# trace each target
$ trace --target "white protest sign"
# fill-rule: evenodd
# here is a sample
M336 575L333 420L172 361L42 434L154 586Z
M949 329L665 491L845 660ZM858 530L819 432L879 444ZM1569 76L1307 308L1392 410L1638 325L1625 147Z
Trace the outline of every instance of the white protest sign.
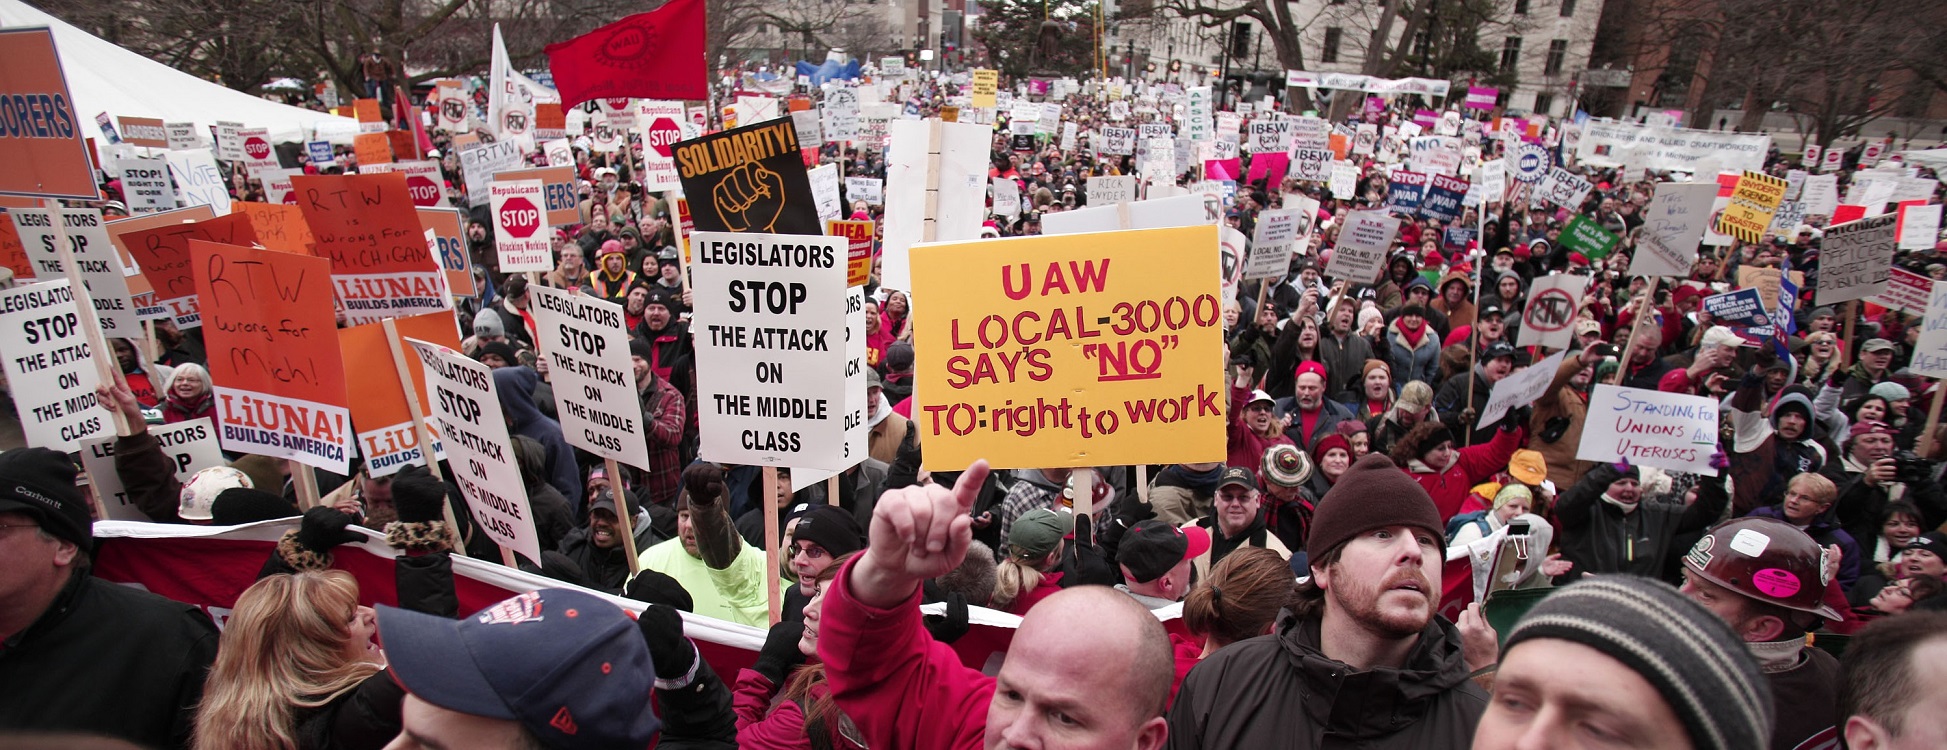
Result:
M806 109L790 113L799 142L800 148L821 148L825 140L819 111Z
M1510 409L1533 403L1546 394L1546 390L1568 351L1564 349L1518 372L1512 373L1494 384L1488 400L1481 410L1481 415L1475 429L1482 429L1501 421Z
M1136 197L1137 180L1133 175L1089 177L1085 184L1085 196L1087 204L1092 207L1101 206L1112 206L1117 203L1134 201Z
M484 365L443 346L408 338L424 368L430 417L436 419L455 483L460 487L477 527L497 544L538 562L541 553L539 537L490 369Z
M1102 154L1124 156L1131 155L1135 152L1137 130L1129 128L1105 127L1101 131L1103 143L1099 150Z
M121 259L106 231L99 209L63 209L61 214L64 228L82 280L93 303L103 334L112 338L144 338L144 333L130 296ZM33 265L39 278L57 278L63 275L59 252L55 243L53 220L46 209L17 208L10 211L26 256Z
M883 201L883 180L879 178L861 177L846 177L845 182L845 192L851 201L863 201L871 205L881 205Z
M1897 268L1891 269L1887 290L1878 295L1868 298L1870 302L1905 313L1923 316L1927 311L1927 307L1934 284L1933 279Z
M490 200L490 185L493 175L501 171L521 167L522 153L518 143L511 141L498 141L479 144L459 152L459 159L467 191L469 207L489 205ZM228 212L219 209L219 214Z
M95 391L100 381L68 280L61 279L0 290L0 357L27 445L69 452L77 451L83 442L115 436L111 415L96 402Z
M844 397L847 355L845 341L847 240L842 237L700 232L691 237L699 423L703 458L725 463L841 470L856 462L844 440L846 411Z
M1059 148L1065 151L1071 151L1076 148L1079 132L1079 127L1077 123L1071 121L1063 123L1060 143Z
M824 127L826 136L829 140L842 141L858 141L859 131L859 99L854 90L849 88L835 88L827 93L823 109L825 120Z
M1290 209L1274 209L1261 212L1254 230L1254 236L1244 264L1242 279L1283 278L1288 272L1297 230L1297 212Z
M1883 214L1828 227L1825 231L1820 255L1816 304L1823 306L1839 302L1860 299L1884 292L1888 283L1894 254L1897 215Z
M831 220L841 218L843 204L838 164L826 163L807 171L807 176L811 189L817 213L821 221Z
M1297 180L1323 182L1331 180L1334 153L1328 149L1317 149L1305 147L1297 147L1291 152L1290 177Z
M992 179L993 201L993 214L1011 218L1018 217L1021 211L1021 197L1019 184L1010 178L996 177Z
M1573 341L1573 325L1577 317L1588 282L1586 277L1569 274L1555 274L1535 279L1529 291L1529 299L1520 312L1521 324L1516 346L1538 345L1553 348L1569 348Z
M1909 367L1915 374L1932 378L1947 378L1947 284L1933 283L1919 336L1916 341Z
M141 213L174 209L177 203L168 175L168 164L164 159L130 158L121 160L123 194L132 213Z
M240 123L218 121L215 125L215 157L224 161L241 161L245 159L244 145L240 133L245 127Z
M548 166L573 166L574 159L571 145L567 139L555 139L542 142L541 147L547 161Z
M177 482L187 483L202 469L229 465L221 450L213 422L210 418L205 417L171 424L148 426L148 432L160 445L165 457L169 459ZM128 499L125 488L115 467L114 438L85 443L80 450L83 465L101 502L102 509L109 520L152 521Z
M1711 206L1716 197L1718 185L1714 182L1672 183L1657 183L1654 196L1643 212L1644 225L1638 240L1638 251L1633 257L1628 273L1633 276L1687 276L1697 256L1699 243L1711 217Z
M629 337L621 305L591 295L576 294L541 286L530 286L530 312L534 315L540 352L547 360L563 436L569 444L600 456L648 470L646 433L629 350Z
M1346 212L1338 243L1327 266L1326 272L1330 276L1356 284L1371 283L1379 277L1399 227L1399 220L1385 209Z
M646 100L639 103L638 123L643 145L642 154L644 167L642 175L643 189L651 194L681 189L680 178L671 153L673 144L684 136L683 128L689 124L685 116L682 101Z
M1288 150L1290 141L1291 125L1290 121L1270 119L1258 119L1250 122L1247 127L1248 133L1247 143L1249 150L1260 153L1283 152Z
M228 187L224 182L222 172L208 149L171 150L165 155L175 184L179 201L184 206L208 205L218 216L231 213L232 200Z
M1334 197L1341 200L1350 200L1355 197L1358 189L1359 170L1357 166L1347 162L1335 161L1332 165L1329 186Z
M1805 215L1830 216L1838 204L1837 175L1812 175L1807 177L1802 187L1801 201Z
M1204 194L1193 193L1131 202L1123 209L1114 204L1089 206L1085 208L1048 213L1043 216L1042 234L1047 235L1189 226L1214 224L1218 221L1208 208L1210 201Z
M868 409L866 363L867 353L864 287L853 287L848 290L846 301L846 352L844 412L846 454L848 466L864 460L868 454L871 425L865 417ZM832 470L808 468L793 468L791 479L793 492L818 483L837 473Z
M1612 463L1623 461L1668 470L1716 476L1718 471L1709 462L1717 450L1719 404L1712 398L1600 384L1594 386L1576 459Z
M192 122L172 122L164 124L169 150L183 150L199 148L202 144L196 124Z
M993 132L990 126L970 123L911 120L890 123L891 144L886 165L884 229L881 251L881 284L887 289L907 289L911 282L908 250L923 240L948 241L977 239L986 216L985 201ZM932 237L925 236L931 219Z
M554 262L541 179L497 181L490 184L491 210L496 229L495 237L499 266L503 272L550 271Z
M1594 187L1589 181L1562 167L1557 166L1552 168L1540 187L1540 192L1545 200L1572 211L1579 210L1584 199Z
M1934 204L1902 206L1898 213L1899 221L1899 235L1898 248L1904 250L1924 250L1934 247L1938 239L1942 213L1942 204Z

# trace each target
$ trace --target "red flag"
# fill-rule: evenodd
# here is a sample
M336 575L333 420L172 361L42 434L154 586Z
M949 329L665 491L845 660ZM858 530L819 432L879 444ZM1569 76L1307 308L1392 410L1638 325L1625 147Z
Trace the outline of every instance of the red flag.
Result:
M705 43L705 21L704 0L670 0L656 10L626 18L568 41L546 47L551 69L564 109L586 101L605 98L636 98L705 100L709 99Z

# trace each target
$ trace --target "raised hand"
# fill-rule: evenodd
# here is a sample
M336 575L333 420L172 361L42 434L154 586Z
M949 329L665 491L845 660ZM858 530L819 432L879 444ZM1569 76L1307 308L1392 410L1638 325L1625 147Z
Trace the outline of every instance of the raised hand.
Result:
M910 486L884 493L876 504L869 531L869 547L852 571L850 581L853 595L868 606L891 607L908 599L923 580L937 577L957 568L964 559L973 535L971 511L990 469L985 459L977 461L962 473L951 490L938 485Z
M771 231L784 207L784 187L782 178L775 172L758 163L745 163L733 168L712 190L711 198L720 217L732 231Z

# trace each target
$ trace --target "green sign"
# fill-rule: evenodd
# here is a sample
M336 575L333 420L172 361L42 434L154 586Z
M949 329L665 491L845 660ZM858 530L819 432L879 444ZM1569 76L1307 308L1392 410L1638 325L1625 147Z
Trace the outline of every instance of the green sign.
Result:
M1619 237L1583 215L1575 215L1562 230L1557 243L1573 252L1578 252L1592 260L1604 258L1619 244Z

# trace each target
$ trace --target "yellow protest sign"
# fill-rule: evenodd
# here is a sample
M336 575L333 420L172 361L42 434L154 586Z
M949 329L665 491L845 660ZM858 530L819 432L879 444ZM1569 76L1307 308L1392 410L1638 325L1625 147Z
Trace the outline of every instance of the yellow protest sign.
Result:
M1787 187L1787 180L1746 170L1740 177L1727 205L1717 218L1716 231L1734 237L1747 243L1756 243L1760 241L1782 199Z
M971 106L978 108L992 108L997 106L996 99L998 88L998 70L976 69L972 72L970 100Z
M931 469L959 469L982 457L999 469L1223 461L1226 453L1226 403L1216 226L1205 226L916 245L911 252L916 354L915 422Z

